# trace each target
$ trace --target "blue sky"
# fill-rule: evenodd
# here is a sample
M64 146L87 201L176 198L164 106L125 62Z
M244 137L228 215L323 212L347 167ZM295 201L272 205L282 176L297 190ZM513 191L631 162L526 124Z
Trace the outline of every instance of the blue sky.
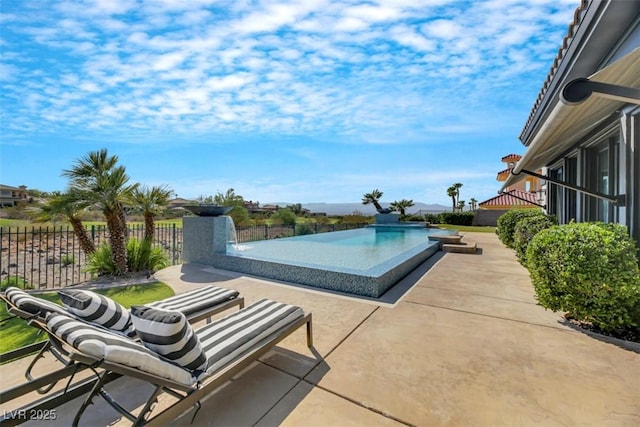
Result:
M417 202L450 204L445 189L454 182L464 183L460 198L483 200L495 195L500 186L496 179L502 155L524 152L518 137L580 0L377 0L367 1L345 0L252 1L248 0L109 0L37 1L2 1L1 17L0 106L1 113L0 182L7 185L24 185L46 191L64 190L67 183L60 173L87 152L104 148L117 155L134 181L149 185L169 185L180 197L193 198L233 189L248 200L267 202L356 202L375 187L384 192L383 203L406 198Z

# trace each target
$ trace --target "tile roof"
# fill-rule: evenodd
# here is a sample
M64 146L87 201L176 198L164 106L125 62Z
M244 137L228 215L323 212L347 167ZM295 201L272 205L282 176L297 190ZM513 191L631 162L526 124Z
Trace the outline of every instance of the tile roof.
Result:
M517 154L509 154L501 158L502 162L510 160L511 159L519 160L522 156Z
M526 192L514 189L479 203L479 207L536 207L537 200L536 198L536 194L531 192ZM514 195L521 198L529 201L529 202L513 197Z
M519 138L522 140L526 132L531 124L536 113L541 104L544 97L552 81L555 76L572 40L574 38L576 31L591 0L581 0L581 2L574 12L573 20L569 25L567 34L566 34L555 58L545 81L541 89Z

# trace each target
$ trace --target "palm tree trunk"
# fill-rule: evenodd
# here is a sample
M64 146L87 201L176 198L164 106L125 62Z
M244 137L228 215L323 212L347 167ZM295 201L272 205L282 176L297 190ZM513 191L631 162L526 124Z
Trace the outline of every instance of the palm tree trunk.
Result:
M118 214L120 222L121 222L124 234L123 234L126 241L129 237L129 230L127 226L126 214L124 209L121 204L118 209Z
M109 230L109 241L111 248L112 259L116 270L116 275L121 275L126 273L128 268L126 246L125 227L122 227L122 223L121 218L118 212L110 212L106 217Z
M86 255L89 255L95 252L95 245L93 241L89 236L80 219L71 217L69 220L71 224L75 234L78 239L81 248Z
M154 218L153 214L150 212L144 212L145 228L145 239L150 241L148 242L153 242L154 234L155 233Z

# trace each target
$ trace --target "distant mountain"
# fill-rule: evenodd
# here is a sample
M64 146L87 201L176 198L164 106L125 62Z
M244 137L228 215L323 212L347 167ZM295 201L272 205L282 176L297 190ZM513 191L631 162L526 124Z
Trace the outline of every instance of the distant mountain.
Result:
M374 207L370 205L365 205L355 202L357 203L302 203L302 207L309 210L313 213L325 213L328 215L348 215L356 211L360 212L365 215L374 215L377 213ZM430 212L438 212L447 211L451 209L450 207L438 204L414 203L416 204L407 210L407 214L412 214L422 210L423 213ZM293 203L286 203L280 202L278 203L266 203L264 204L277 205L281 207L285 207ZM380 204L384 208L388 207L390 203L383 203Z

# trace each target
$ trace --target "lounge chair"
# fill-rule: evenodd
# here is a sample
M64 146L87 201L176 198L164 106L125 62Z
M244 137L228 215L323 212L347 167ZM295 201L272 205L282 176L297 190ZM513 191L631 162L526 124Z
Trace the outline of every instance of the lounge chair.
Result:
M29 382L0 392L0 402L5 402L34 390L41 394L48 393L60 379L69 377L65 391L69 386L74 376L80 367L71 360L65 348L61 346L54 340L48 340L42 346L25 371L25 377ZM238 291L217 287L211 285L148 304L146 306L181 311L190 323L194 323L204 319L210 319L214 315L236 306L244 308L244 298L240 297ZM76 319L78 316L64 307L35 296L15 287L9 287L0 297L6 304L9 313L27 320L38 319L43 321L50 312L73 316ZM31 374L35 365L47 352L65 366L58 370L36 378Z
M201 399L214 391L252 363L300 327L306 325L308 347L313 347L311 313L306 314L298 307L265 299L194 330L189 325L181 326L185 338L178 347L165 340L179 334L170 333L155 336L150 326L145 328L143 343L121 336L59 313L50 313L44 321L37 319L32 320L62 346L69 347L68 352L72 360L93 369L97 380L75 416L73 426L77 425L82 415L95 397L100 396L116 410L135 425L166 425L191 408L196 406L195 417ZM103 388L105 381L113 374L140 379L153 385L154 389L140 412L136 416L114 400ZM159 395L164 392L178 399L174 404L154 414L153 407ZM157 319L157 314L152 314L148 319ZM153 346L166 347L162 352ZM184 367L188 360L190 368ZM194 357L186 356L193 353Z

